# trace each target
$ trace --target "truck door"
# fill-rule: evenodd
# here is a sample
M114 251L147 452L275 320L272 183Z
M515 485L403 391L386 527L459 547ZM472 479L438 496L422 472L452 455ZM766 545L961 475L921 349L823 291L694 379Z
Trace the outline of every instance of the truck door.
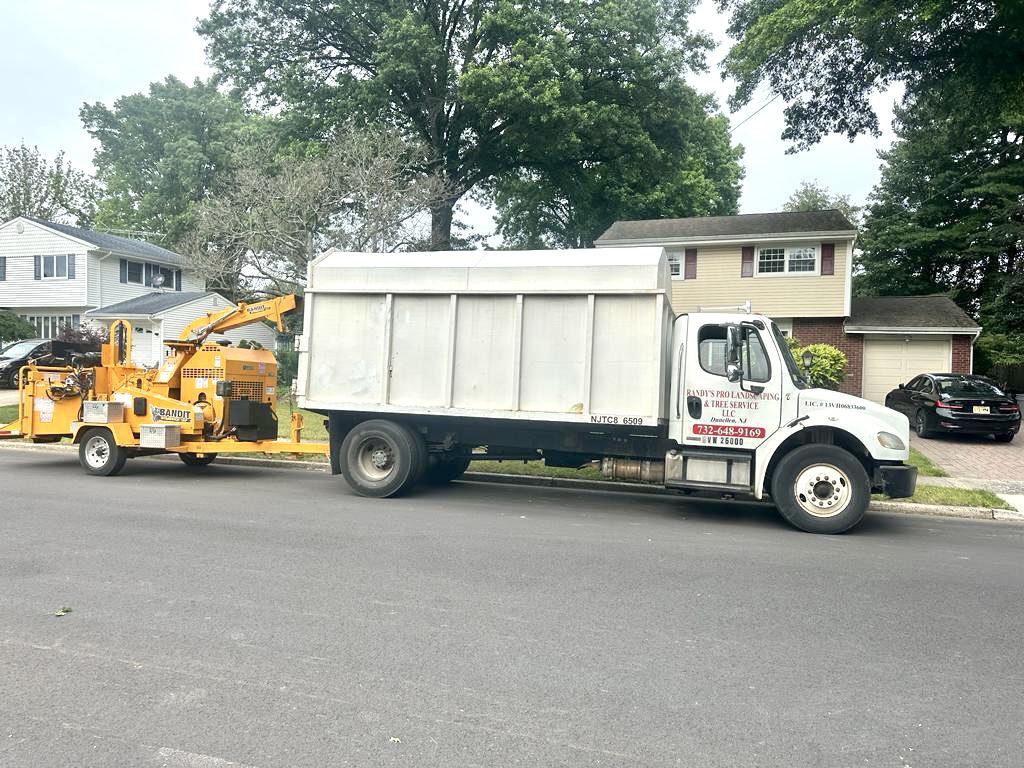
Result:
M696 314L690 317L687 336L685 368L681 383L682 439L678 441L685 447L753 450L780 427L783 372L781 363L774 351L769 329L760 321L725 322Z

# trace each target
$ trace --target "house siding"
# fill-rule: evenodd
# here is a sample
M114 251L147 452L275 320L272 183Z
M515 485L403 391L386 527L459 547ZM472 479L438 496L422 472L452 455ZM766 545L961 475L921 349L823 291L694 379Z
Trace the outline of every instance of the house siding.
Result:
M94 252L89 256L90 272L96 276L95 280L90 282L90 302L93 307L103 307L153 292L153 286L124 283L120 283L120 258L117 254L107 257ZM205 290L205 286L193 270L182 270L182 292L196 292ZM144 261L139 259L131 259L135 261ZM173 265L163 264L169 267Z
M835 249L833 275L781 275L763 276L741 277L743 244L696 246L696 279L672 279L672 306L676 313L696 311L701 307L735 306L750 300L753 312L778 317L806 318L841 317L846 315L847 273L849 266L850 240L834 240ZM682 259L686 249L669 245L666 250ZM820 268L820 243L816 243Z
M23 232L19 234L14 224L3 227L0 231L0 256L6 260L6 279L0 282L0 307L9 308L23 314L32 309L32 314L43 314L42 308L59 308L63 311L73 308L77 311L87 306L88 267L85 247L49 230L29 222L23 222ZM51 278L36 280L34 276L34 255L75 255L75 279Z

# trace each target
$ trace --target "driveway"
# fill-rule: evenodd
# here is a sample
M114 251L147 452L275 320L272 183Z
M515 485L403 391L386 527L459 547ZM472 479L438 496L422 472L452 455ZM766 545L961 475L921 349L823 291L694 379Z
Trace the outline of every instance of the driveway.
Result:
M1020 629L1024 620L1024 526L872 513L850 536L812 536L792 530L767 506L461 482L386 501L354 497L339 478L324 474L213 465L199 474L175 462L138 459L116 479L84 476L74 455L2 449L4 529L0 543L0 765L23 768L200 767L444 766L667 768L673 766L796 768L831 766L1018 766L1024 750Z
M912 434L911 445L941 467L953 477L967 479L1004 482L1024 486L1024 436L1020 436L1010 443L996 443L992 438L985 436L978 437L955 435L924 439ZM1022 492L1015 488L1007 492Z

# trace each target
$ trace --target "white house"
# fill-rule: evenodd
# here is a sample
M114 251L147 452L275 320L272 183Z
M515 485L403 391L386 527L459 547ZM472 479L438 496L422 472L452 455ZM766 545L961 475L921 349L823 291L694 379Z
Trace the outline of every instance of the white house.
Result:
M84 228L23 217L18 217L0 225L0 308L12 311L34 326L39 338L55 337L61 325L79 326L88 311L131 299L152 292L156 283L162 283L163 290L170 293L197 293L205 291L205 283L179 254L143 241L97 232Z
M132 360L136 365L153 366L163 360L168 351L163 343L180 339L181 333L190 322L207 314L232 306L231 302L214 292L180 292L165 290L150 293L103 307L88 311L85 316L90 322L106 325L116 319L124 319L132 323ZM265 348L276 352L277 329L262 322L256 323L209 337L211 341L230 341L236 345L242 341L255 341Z

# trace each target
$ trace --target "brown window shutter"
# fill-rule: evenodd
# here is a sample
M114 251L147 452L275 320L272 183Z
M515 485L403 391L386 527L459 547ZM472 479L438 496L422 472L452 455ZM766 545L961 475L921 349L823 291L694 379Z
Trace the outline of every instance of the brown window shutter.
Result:
M743 246L742 250L741 277L746 278L752 277L754 273L754 246Z
M821 243L821 266L820 275L834 275L835 248L834 243Z
M689 248L685 250L684 274L684 278L688 280L696 279L697 275L697 249L691 249Z

